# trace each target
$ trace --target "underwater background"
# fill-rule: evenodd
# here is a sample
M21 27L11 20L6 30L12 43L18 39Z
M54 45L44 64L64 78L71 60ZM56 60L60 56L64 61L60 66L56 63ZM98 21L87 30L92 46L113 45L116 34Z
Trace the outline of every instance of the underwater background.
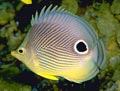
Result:
M25 4L18 0L0 0L0 91L120 91L120 0L33 0L33 3L29 5ZM68 81L64 79L60 79L59 81L54 81L43 78L42 77L37 75L32 72L22 63L11 55L10 52L15 49L19 46L26 35L26 34L31 26L30 23L32 14L34 16L36 11L40 12L42 8L46 5L47 6L51 5L50 4L62 6L72 13L77 15L79 16L83 16L95 29L98 34L100 39L102 39L105 45L106 52L107 58L105 66L103 70L101 70L99 74L91 80L81 83L83 84L78 84L71 82Z

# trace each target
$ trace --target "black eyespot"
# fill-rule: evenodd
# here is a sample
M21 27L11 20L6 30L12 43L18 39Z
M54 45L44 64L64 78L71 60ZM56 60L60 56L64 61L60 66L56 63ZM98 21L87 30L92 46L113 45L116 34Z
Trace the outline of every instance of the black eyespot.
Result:
M79 54L86 54L88 51L88 47L87 43L83 40L79 40L75 43L74 48L74 50Z
M76 46L76 48L79 52L83 52L87 50L86 46L83 42L79 42Z

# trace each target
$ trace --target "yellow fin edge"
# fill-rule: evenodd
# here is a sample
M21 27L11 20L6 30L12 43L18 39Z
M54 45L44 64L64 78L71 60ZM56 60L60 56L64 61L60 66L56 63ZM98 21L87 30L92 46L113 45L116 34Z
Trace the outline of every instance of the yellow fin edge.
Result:
M53 80L58 80L60 79L55 76L43 73L38 74L40 73L36 73L39 75L45 78Z

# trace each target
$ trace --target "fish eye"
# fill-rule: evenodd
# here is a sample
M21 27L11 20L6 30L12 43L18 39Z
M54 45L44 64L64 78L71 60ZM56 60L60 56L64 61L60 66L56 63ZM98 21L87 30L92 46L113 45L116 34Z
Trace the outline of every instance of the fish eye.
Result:
M24 49L23 48L19 48L18 51L18 53L23 54L24 53Z
M79 54L84 54L88 53L88 47L87 43L83 40L79 40L74 44L74 48L75 52L77 52Z

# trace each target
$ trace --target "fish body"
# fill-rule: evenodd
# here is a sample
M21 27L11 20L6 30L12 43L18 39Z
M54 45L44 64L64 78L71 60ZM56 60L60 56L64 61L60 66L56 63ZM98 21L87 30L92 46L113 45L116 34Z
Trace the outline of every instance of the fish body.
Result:
M58 80L60 76L70 81L77 82L75 83L80 83L91 79L96 76L99 71L99 68L102 68L105 62L105 51L104 46L101 40L99 40L98 36L94 30L88 22L86 22L83 18L72 14L60 7L56 6L52 8L51 4L46 10L46 6L42 9L40 14L36 13L35 18L32 17L31 23L31 27L32 26L27 34L27 35L23 42L17 50L11 52L12 55L17 58L25 64L29 68L34 72L39 75L46 78L54 80Z

